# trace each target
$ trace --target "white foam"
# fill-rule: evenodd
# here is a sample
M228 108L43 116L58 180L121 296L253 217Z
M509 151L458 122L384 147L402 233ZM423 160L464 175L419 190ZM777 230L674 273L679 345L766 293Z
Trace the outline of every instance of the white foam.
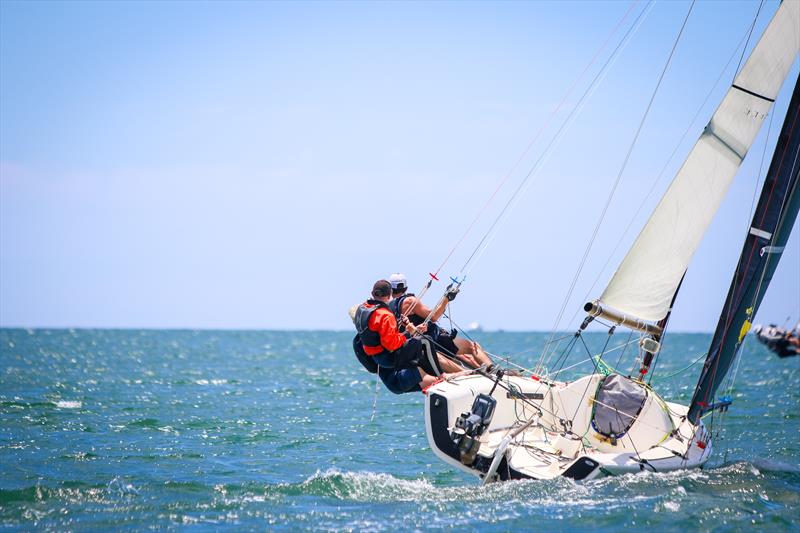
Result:
M195 380L195 384L200 385L223 385L228 383L228 379L210 379L212 380L204 379Z
M56 407L66 409L79 409L83 406L81 401L75 401L61 400L56 403Z
M680 503L673 501L666 501L663 503L663 507L667 510L672 512L676 512L680 510Z

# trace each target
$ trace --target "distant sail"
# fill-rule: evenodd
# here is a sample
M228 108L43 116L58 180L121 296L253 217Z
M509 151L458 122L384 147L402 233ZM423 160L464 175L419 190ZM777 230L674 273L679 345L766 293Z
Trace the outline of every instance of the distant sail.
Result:
M600 302L625 314L642 320L656 322L667 316L674 295L691 259L771 107L800 49L800 0L783 2L681 168L600 298Z
M688 418L695 424L707 406L711 404L718 388L728 371L759 307L763 297L772 278L800 209L800 78L798 78L771 164L762 191L709 351L703 370L691 403Z

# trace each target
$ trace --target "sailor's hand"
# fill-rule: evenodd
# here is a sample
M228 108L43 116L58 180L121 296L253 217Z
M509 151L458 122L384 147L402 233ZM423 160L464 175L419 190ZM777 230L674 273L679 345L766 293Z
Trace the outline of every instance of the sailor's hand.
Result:
M427 331L427 324L424 324L424 323L416 327L416 330L421 333L426 333Z
M456 297L460 289L458 287L455 287L448 289L445 295L448 301L453 301Z

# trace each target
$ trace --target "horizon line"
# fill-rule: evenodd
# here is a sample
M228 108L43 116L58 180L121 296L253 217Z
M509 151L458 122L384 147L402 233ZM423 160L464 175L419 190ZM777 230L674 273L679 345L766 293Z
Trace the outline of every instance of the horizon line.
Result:
M192 332L196 331L243 332L295 332L300 333L307 332L350 333L354 331L350 329L306 328L256 328L244 327L240 328L228 327L162 327L104 326L100 327L88 326L14 326L0 325L0 330L53 331L183 331ZM547 334L554 333L572 333L573 329L558 330L526 329L507 329L500 328L496 329L464 330L457 330L464 333L542 333ZM713 331L695 330L670 330L669 333L690 334L713 334ZM602 331L587 331L591 333L607 333Z

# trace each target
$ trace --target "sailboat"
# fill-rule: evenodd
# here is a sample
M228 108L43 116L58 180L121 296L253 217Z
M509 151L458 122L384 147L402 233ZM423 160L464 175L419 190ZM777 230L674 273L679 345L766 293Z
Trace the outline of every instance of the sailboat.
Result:
M766 326L757 325L753 327L753 331L758 341L779 357L784 358L800 355L800 344L797 343L800 338L800 324L796 325L794 329L790 330L779 326L775 324L770 324Z
M800 1L786 0L780 6L701 135L600 297L584 305L586 316L576 337L594 320L610 323L639 333L639 375L624 376L597 361L594 372L569 383L551 378L546 371L528 375L508 375L478 372L437 383L426 390L425 425L430 447L442 461L480 478L483 483L514 479L550 479L562 476L577 480L644 471L661 472L702 467L712 454L713 435L704 422L704 415L729 408L731 399L716 394L735 359L770 282L800 207L800 80L795 80L791 101L726 300L689 406L667 401L645 381L661 346L675 298L693 255L800 52Z

